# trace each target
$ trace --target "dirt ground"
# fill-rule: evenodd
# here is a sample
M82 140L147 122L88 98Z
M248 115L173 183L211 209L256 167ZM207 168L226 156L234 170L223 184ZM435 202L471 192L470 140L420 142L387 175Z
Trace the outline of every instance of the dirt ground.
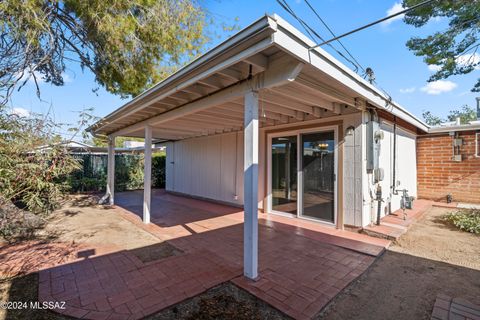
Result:
M147 260L161 256L178 253L168 246L164 246L159 239L135 226L105 206L96 205L97 198L93 196L78 195L72 197L58 210L52 214L45 229L41 231L37 240L10 245L4 243L0 244L0 301L36 301L37 297L38 277L37 270L85 257L94 254L102 254L122 250L131 250L141 259ZM65 318L47 311L22 310L10 311L0 309L0 319L65 319ZM142 247L159 248L153 252L143 252Z
M59 242L69 242L80 243L84 246L89 246L93 247L97 250L108 252L122 250L129 250L154 244L159 242L158 238L138 228L132 227L132 223L124 219L117 214L110 210L108 206L96 205L97 197L79 195L66 202L61 209L54 212L50 218L45 231L49 233L55 233Z
M379 258L370 269L352 284L349 288L334 299L326 309L319 315L318 319L366 319L370 320L381 319L430 319L434 302L438 293L442 293L451 296L464 298L475 304L480 304L480 236L460 231L444 223L441 218L452 209L432 208L425 214L423 218L414 224L405 235Z

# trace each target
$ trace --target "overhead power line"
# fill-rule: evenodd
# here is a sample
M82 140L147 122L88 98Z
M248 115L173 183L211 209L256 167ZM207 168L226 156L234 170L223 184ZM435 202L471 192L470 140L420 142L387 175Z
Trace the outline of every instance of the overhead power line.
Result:
M331 39L318 44L309 49L313 49L321 46L326 45L352 34L370 27L377 24L385 21L395 17L409 12L416 9L417 8L424 6L438 0L428 0L420 3L411 7L405 9L396 13L375 21L368 24L355 29L338 36Z
M325 41L324 38L319 35L315 30L296 14L286 1L287 0L276 0L279 5L288 13L294 18L298 21L303 28L313 41L315 41L315 37L321 41ZM363 69L357 62L353 61L347 57L341 52L336 49L332 44L328 44L328 46L332 48L333 50L347 61L351 63L355 68L356 72L359 68Z
M307 5L320 21L330 33L333 37L337 37L336 36L333 31L321 17L317 11L315 9L310 3L308 0L304 0ZM338 38L337 40L336 40L339 44L352 59L353 59L363 72L367 72L366 71L363 67L358 61L350 52Z

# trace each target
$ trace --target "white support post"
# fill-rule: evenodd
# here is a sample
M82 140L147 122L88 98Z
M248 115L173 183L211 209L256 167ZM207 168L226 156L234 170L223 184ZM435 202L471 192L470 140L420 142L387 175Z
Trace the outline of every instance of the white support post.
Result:
M144 191L143 214L143 223L150 223L151 203L151 179L152 157L152 130L151 126L146 125L145 128L145 138L144 161Z
M104 196L108 196L109 201L109 205L113 205L114 203L114 194L115 172L115 137L110 136L108 139L108 147L107 170L107 188L106 195Z
M258 93L255 91L248 91L244 97L244 191L244 275L253 280L258 277L258 170L259 136L258 99Z

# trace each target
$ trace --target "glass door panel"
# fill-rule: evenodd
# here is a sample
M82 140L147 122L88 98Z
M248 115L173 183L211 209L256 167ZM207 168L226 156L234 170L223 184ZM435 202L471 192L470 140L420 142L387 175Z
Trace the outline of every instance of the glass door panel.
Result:
M297 213L297 136L290 136L288 137L284 137L272 138L272 148L271 153L272 157L271 161L272 171L271 177L272 205L272 210L288 213L296 215Z
M329 222L334 223L334 203L335 199L334 194L335 190L335 154L334 150L335 146L335 138L334 131L323 132L301 135L302 143L302 180L303 184L302 203L302 216L318 219Z

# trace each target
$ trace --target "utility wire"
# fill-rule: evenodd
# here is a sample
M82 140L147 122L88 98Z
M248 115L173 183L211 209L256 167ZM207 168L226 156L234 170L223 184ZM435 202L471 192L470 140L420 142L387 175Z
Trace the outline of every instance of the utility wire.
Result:
M322 41L326 41L319 34L294 12L285 0L276 0L279 5L287 12L298 21L306 32L310 37L311 39L315 41L315 37L316 37ZM347 57L341 52L336 49L332 44L328 44L333 50L347 61L351 63L354 67L356 72L358 71L359 67L363 69L361 66Z
M336 36L333 31L321 17L315 9L310 3L308 0L304 0L307 5L320 21L330 33L333 37L337 37ZM358 61L350 52L339 39L336 40L340 45L352 59L360 68L363 72L367 72L366 71L363 67Z
M375 21L368 24L355 29L338 36L331 39L318 44L310 48L310 50L330 43L357 32L365 29L382 22L411 11L419 7L424 6L433 2L437 0L428 0L420 3L411 7L405 9L396 13Z

